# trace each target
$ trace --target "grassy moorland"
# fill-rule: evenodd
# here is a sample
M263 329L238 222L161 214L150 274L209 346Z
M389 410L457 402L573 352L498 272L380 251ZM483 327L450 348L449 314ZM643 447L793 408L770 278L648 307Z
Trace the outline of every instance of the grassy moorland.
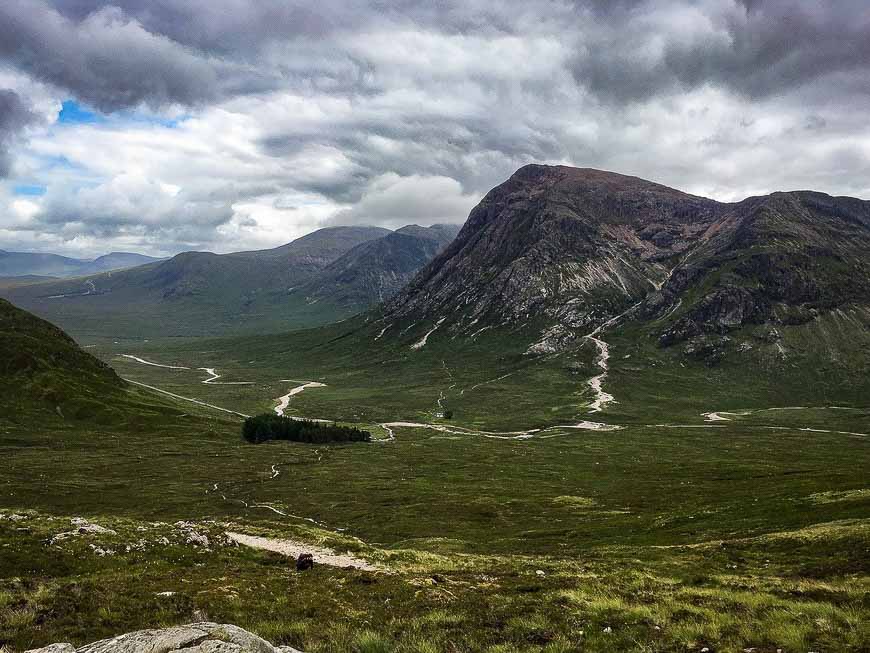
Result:
M870 647L868 581L870 416L854 380L864 358L847 355L850 347L864 347L866 334L822 323L835 356L798 356L802 342L819 334L788 330L781 348L753 339L756 356L712 367L660 348L628 328L608 334L612 366L605 386L619 401L596 415L586 413L595 349L585 344L567 356L535 358L514 355L516 333L464 344L437 333L419 351L408 348L419 334L364 348L345 323L324 331L243 340L97 341L89 344L125 378L250 415L271 410L280 396L308 381L322 382L290 398L288 414L331 418L369 428L381 442L321 446L279 441L250 446L239 438L242 418L130 385L115 402L124 420L74 419L26 405L0 416L0 610L0 640L14 651L53 641L85 641L137 628L204 619L233 622L273 640L311 651L701 651L782 650L862 651ZM386 568L390 573L318 567L300 574L282 557L226 544L225 530L295 539L357 554ZM553 427L528 439L508 439L455 429L503 431L575 424L584 418L624 427L608 432ZM80 516L114 531L53 539ZM380 422L401 420L448 425L448 432L415 427L378 428ZM700 412L730 410L729 421L705 422ZM191 528L208 537L209 546L188 542ZM121 355L133 355L180 370L145 365ZM435 418L439 397L454 419ZM363 324L358 331L371 340L379 330Z
M17 514L16 521L0 520L0 560L28 572L18 577L4 577L0 597L0 634L15 649L58 638L80 641L148 625L157 626L205 618L239 624L272 640L316 651L438 651L442 650L547 651L701 650L738 651L750 645L759 650L867 650L867 581L859 574L867 536L866 524L850 521L752 538L681 547L640 549L609 545L552 557L520 552L506 556L421 553L415 550L373 548L345 538L343 546L384 564L392 573L346 570L318 566L311 572L297 573L280 556L222 544L219 524L171 524L104 517L98 522L113 533L65 539L48 546L45 541L70 527L66 521L33 514ZM231 524L257 532L278 532L312 540L324 537L310 529L282 524ZM187 544L192 529L210 540L208 547ZM325 540L340 548L341 536L328 536Z
M731 429L697 432L630 429L608 433L574 433L543 440L507 441L405 430L392 443L320 447L286 442L243 445L232 418L202 419L193 414L137 436L58 423L39 438L28 428L4 424L2 503L9 507L0 521L0 637L16 650L51 641L88 639L132 629L206 618L237 623L274 640L317 651L457 650L698 650L708 645L724 651L754 646L792 650L861 650L868 645L866 442L830 435L751 433ZM317 567L313 574L298 574L279 556L221 545L226 523L234 530L325 544L379 562L394 573L385 574ZM117 533L78 536L51 544L52 537L69 530L72 516L83 516ZM208 549L186 545L177 520L190 521L213 542ZM279 517L264 504L299 517Z

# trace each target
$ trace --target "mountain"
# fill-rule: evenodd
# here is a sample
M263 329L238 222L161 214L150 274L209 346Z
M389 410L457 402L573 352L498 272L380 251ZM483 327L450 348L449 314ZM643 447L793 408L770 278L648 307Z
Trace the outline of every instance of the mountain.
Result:
M5 414L14 418L16 412L35 404L65 417L79 417L89 415L96 409L102 409L106 402L117 396L125 384L108 365L84 351L63 331L49 323L0 299L0 391L0 404Z
M317 277L294 292L305 297L308 302L326 301L340 304L352 312L361 311L390 297L402 288L422 266L432 259L453 240L460 228L456 225L436 225L429 227L409 225L378 239L363 243L353 248L325 268Z
M414 226L397 232L375 227L334 227L319 230L275 249L218 255L206 252L185 252L165 261L126 270L14 288L0 288L0 293L23 307L56 322L77 335L147 337L280 331L326 323L347 317L389 296L439 251L451 236L451 227L422 228Z
M77 273L77 275L85 275L108 271L134 267L163 260L164 259L147 256L135 253L123 252L114 252L101 256L91 261L84 261L82 267Z
M870 202L807 191L776 193L735 203L721 203L633 177L603 171L556 166L529 165L483 197L452 244L421 271L405 289L386 304L382 323L418 323L432 327L443 319L442 330L462 335L492 326L532 326L540 337L529 345L529 353L558 352L616 316L645 323L663 348L690 341L698 348L709 348L709 339L751 325L800 325L845 306L870 306Z
M26 275L45 276L70 276L76 274L84 261L52 254L12 252L0 250L0 276L22 276Z
M697 419L702 412L757 407L808 405L861 406L870 384L870 202L807 191L780 192L732 203L719 202L616 173L556 166L526 166L485 196L453 241L393 297L359 317L325 328L232 344L245 360L269 360L327 383L340 384L369 408L368 419L419 418L436 405L468 420L485 419L490 427L538 426L575 420L592 411L638 420ZM329 402L325 393L318 397L317 412L351 419L339 400ZM484 406L511 397L509 409L487 413ZM221 349L214 358L236 360L232 351Z
M692 248L714 220L725 210L725 205L632 177L593 170L531 165L523 168L484 197L450 247L425 267L407 288L386 305L389 317L445 317L454 329L471 329L479 325L541 319L581 329L638 301L665 279L669 262Z
M114 252L92 260L70 258L51 254L14 252L0 251L0 277L40 276L57 277L81 276L106 271L132 267L161 260L156 258L133 253Z

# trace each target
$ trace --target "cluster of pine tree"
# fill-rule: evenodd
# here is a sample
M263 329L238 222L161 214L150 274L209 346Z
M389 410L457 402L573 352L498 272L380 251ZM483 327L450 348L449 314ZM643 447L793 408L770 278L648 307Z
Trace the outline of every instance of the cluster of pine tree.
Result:
M309 443L351 442L371 442L371 433L357 428L304 420L297 420L273 414L263 414L247 418L242 426L242 435L245 440L252 443L259 443L271 440L284 440Z

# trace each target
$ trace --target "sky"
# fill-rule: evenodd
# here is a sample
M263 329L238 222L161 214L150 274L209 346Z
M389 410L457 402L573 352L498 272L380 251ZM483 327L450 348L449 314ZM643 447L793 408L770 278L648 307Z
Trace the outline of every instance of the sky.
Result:
M809 189L870 199L870 4L863 0L637 0L407 1L307 0L4 0L0 5L0 249L92 256L118 250L165 256L191 249L220 252L275 247L325 225L364 224L395 228L406 224L461 223L484 194L526 163L557 163L613 170L725 201L781 190Z

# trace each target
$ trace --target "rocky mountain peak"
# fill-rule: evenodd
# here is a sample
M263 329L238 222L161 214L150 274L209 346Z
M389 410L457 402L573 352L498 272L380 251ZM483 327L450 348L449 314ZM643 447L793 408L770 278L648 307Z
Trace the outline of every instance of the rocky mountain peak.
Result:
M651 321L663 347L709 334L723 334L748 324L804 322L823 311L849 303L870 303L870 202L809 191L779 192L734 203L721 203L637 178L599 170L559 166L527 165L489 192L470 214L458 237L385 306L384 323L435 325L456 335L473 333L483 327L531 327L541 332L541 342L531 343L530 352L547 351L563 347L632 307L630 318Z
M471 328L482 320L500 322L532 319L543 315L579 326L591 322L600 314L614 313L642 298L664 278L668 268L661 262L682 252L702 236L725 205L637 178L604 171L558 166L527 165L487 194L473 211L454 242L416 277L409 287L389 304L388 311L400 318L416 313L445 316L460 328Z

